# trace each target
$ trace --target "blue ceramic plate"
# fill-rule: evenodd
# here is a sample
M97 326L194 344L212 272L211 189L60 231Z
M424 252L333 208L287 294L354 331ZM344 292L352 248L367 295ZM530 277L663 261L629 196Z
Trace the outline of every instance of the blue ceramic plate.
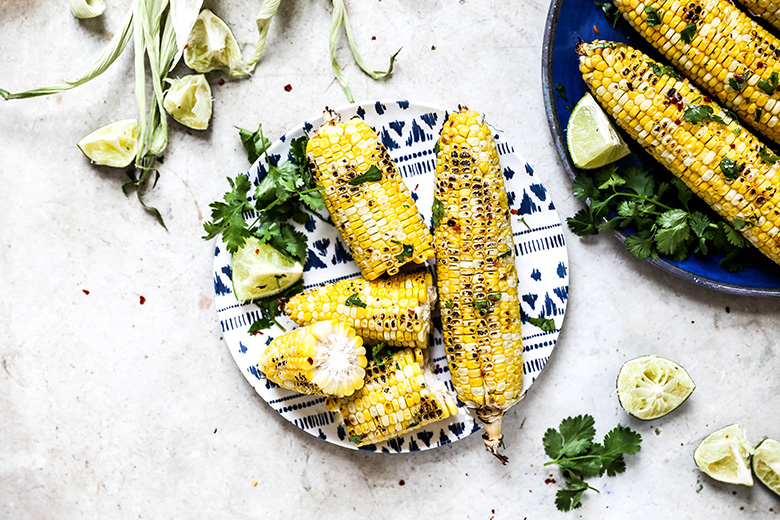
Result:
M555 346L564 317L568 294L568 259L561 222L549 194L535 171L498 133L496 139L510 205L514 215L512 219L523 321L524 365L524 393L540 374ZM231 290L230 256L218 238L215 250L213 279L218 317L229 350L245 378L271 407L296 426L310 434L335 444L355 449L335 415L327 410L321 397L300 394L280 388L266 379L255 365L268 342L283 332L277 327L265 331L262 335L250 336L247 332L251 323L261 316L253 303L238 304ZM377 131L410 189L425 220L430 223L435 167L434 147L446 115L444 108L402 101L379 101L345 106L336 110L345 119L358 115ZM303 279L306 288L359 275L359 269L349 254L337 229L331 224L310 217L309 222L296 227L307 235L309 250ZM361 450L397 453L430 449L461 439L481 429L462 405L457 416L427 426L385 443L360 447ZM429 360L435 374L452 390L441 334L440 323L435 317L433 342L429 347ZM300 136L321 124L323 118L317 117L304 122L283 136L269 148L269 160L276 161L288 157L290 139ZM262 157L247 173L255 186L266 173L267 162ZM557 330L545 332L527 322L528 317L553 318ZM505 428L519 427L521 417L515 415L505 421ZM290 330L296 326L286 318L280 318L286 329Z
M579 70L575 46L580 40L589 41L597 38L624 42L641 50L661 63L666 61L621 17L614 29L599 7L592 0L553 0L548 15L544 41L542 67L543 90L548 119L555 144L564 166L571 178L575 178L578 170L574 166L568 154L565 135L569 116L574 105L588 90ZM692 256L680 263L664 257L646 260L654 265L678 277L696 284L729 293L758 296L780 296L780 267L764 257L760 252L756 251L754 265L734 274L719 266L722 255ZM660 170L662 166L624 134L625 139L634 153L622 161L641 165L651 170ZM614 233L623 242L627 235L623 230ZM555 89L560 84L565 91L566 99ZM594 25L600 34L595 34Z

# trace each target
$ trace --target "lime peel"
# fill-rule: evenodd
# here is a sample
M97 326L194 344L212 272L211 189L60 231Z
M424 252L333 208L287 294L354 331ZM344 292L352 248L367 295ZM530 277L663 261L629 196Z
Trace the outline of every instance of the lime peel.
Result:
M260 299L280 293L300 280L303 275L303 265L299 262L291 262L269 244L263 244L255 237L246 238L246 244L233 254L231 260L232 281L234 294L239 302Z
M617 393L620 405L628 414L642 420L652 420L665 416L679 407L691 395L695 388L695 384L685 369L673 361L654 355L647 355L625 362L618 373L617 384Z
M752 465L753 473L759 481L776 494L780 495L780 442L774 439L769 438L762 441L756 448L752 460Z
M607 116L590 93L586 93L575 106L569 118L567 129L567 147L572 160L575 166L582 169L594 169L616 161L630 154L630 150L622 138L617 132Z
M212 92L208 82L203 74L192 74L173 80L163 100L163 105L166 111L178 122L192 129L201 130L207 130L212 113Z
M129 166L135 160L138 143L139 127L136 119L128 119L111 123L92 132L80 140L77 145L82 152L95 164L120 168Z
M699 445L694 452L694 462L699 469L712 478L721 482L749 486L753 486L753 478L750 469L750 458L754 451L753 447L747 440L745 432L738 424L731 424L707 436Z

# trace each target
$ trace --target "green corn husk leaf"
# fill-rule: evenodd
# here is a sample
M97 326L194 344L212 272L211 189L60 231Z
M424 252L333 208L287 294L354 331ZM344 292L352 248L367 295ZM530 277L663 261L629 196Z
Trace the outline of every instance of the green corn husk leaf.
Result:
M119 56L125 48L132 34L134 9L130 8L123 21L121 31L115 34L111 41L96 60L91 65L85 74L71 81L64 81L60 84L47 87L43 87L17 93L11 93L4 89L0 89L0 96L6 99L14 99L27 98L48 95L71 89L83 84L101 75Z
M69 0L69 6L70 10L74 16L80 19L85 19L94 18L102 15L105 10L105 3L101 0Z
M389 65L386 70L376 70L369 68L362 58L357 48L349 22L344 0L332 0L333 10L329 40L329 49L331 58L332 68L335 76L345 93L350 102L354 102L354 99L335 55L335 43L342 24L344 25L349 45L356 63L368 75L374 79L381 79L392 73L393 67L396 57L400 50L391 56Z
M266 42L267 35L270 27L271 21L276 14L281 0L264 0L263 4L256 17L256 21L258 32L258 41L253 56L249 59L245 65L245 69L249 74L255 69L256 65L263 53Z

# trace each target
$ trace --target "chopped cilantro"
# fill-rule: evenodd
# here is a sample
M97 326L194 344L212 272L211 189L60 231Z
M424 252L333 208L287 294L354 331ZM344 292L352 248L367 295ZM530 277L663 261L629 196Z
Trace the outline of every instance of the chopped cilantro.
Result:
M566 94L565 88L561 83L557 83L555 89L558 94L564 102L568 102L569 101Z
M762 146L759 152L760 158L766 163L771 164L775 164L779 159L780 161L780 156L774 155L772 151L767 148L766 146Z
M382 174L375 164L372 164L367 171L363 174L357 176L349 181L349 185L356 186L362 184L366 182L376 182L382 180Z
M383 342L376 345L372 348L371 357L374 362L377 366L384 366L389 358L392 354L392 350L386 342Z
M731 78L729 78L729 84L731 88L738 92L741 92L746 84L748 79L752 74L752 70L746 70L743 74L733 74Z
M664 75L670 76L672 78L677 80L681 79L679 75L676 71L672 66L663 65L656 63L652 61L647 61L646 63L650 68L656 76L660 77Z
M724 157L720 162L719 166L724 175L729 179L735 179L739 176L740 168L738 164L734 160L727 157Z
M604 15L612 24L612 27L615 28L618 21L621 17L621 13L614 4L610 1L599 1L594 2L597 6L601 8Z
M757 86L769 95L772 95L778 87L778 81L779 77L777 72L772 72L769 79L762 79L758 81Z
M345 305L350 306L354 306L363 308L367 308L367 304L360 299L358 294L359 293L355 292L348 297L345 301Z
M553 332L557 330L553 319L547 318L537 317L539 318L529 318L528 322L546 332Z
M645 6L645 12L647 15L646 19L648 26L653 27L661 24L662 22L661 15L659 9L651 6Z
M683 29L680 33L681 38L685 43L690 44L693 38L696 33L697 27L696 23L691 23Z
M362 435L350 435L348 438L349 441L355 444L361 444L364 438L365 438L365 434L360 434Z
M435 197L432 206L432 222L434 228L438 227L440 223L444 216L444 207L442 201Z
M697 124L705 124L709 121L713 121L722 124L727 125L726 121L719 116L715 115L712 106L695 104L689 104L686 108L683 114L683 120Z
M413 258L414 254L414 246L410 244L406 244L401 242L397 240L392 240L392 242L398 245L402 245L402 250L400 254L396 257L399 262L403 262L405 258Z
M763 114L763 110L761 109L756 109L755 116L755 121L760 123Z
M444 302L444 307L449 309L452 308L453 304L452 298Z

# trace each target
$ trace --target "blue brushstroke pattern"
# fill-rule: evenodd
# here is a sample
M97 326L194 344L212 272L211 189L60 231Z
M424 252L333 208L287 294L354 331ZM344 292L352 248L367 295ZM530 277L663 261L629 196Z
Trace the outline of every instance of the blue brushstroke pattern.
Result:
M247 352L247 348L243 343L239 341L239 352L243 354L244 354Z
M559 262L558 266L556 271L559 278L564 279L566 276L567 272L567 268L563 262Z
M438 115L434 112L430 112L432 113L426 113L421 115L420 117L424 123L425 122L429 127L429 128L433 129L436 124L438 117Z
M320 256L325 256L327 252L327 249L330 243L330 239L324 238L314 242L312 245L316 248Z
M523 301L524 301L532 308L530 309L535 309L535 306L538 295L531 293L529 293L522 296Z
M375 110L378 115L382 115L386 109L386 107L378 101L375 104Z
M381 140L385 147L389 150L395 150L400 148L400 145L392 138L387 130L383 129L380 134Z
M412 120L411 134L406 141L406 146L411 146L413 142L416 143L421 141L425 141L431 139L432 137L424 132L422 128L417 122L416 120Z
M268 162L271 166L276 167L278 166L278 163L281 157L280 154L269 154L267 158L268 158Z
M221 270L223 274L225 274L232 282L232 271L230 265L228 265L223 267L222 268Z
M507 191L507 199L509 207L513 207L515 200L516 196L514 191Z
M304 268L304 272L307 272L313 269L321 269L326 267L326 264L321 261L317 256L315 252L308 248L307 253L307 259Z
M409 101L407 100L399 100L397 103L400 108L404 110L409 108Z
M433 436L433 433L428 431L422 431L418 433L417 434L417 438L421 440L426 446L426 447L430 447L430 442Z
M310 232L314 231L316 227L316 222L313 216L309 215L308 220L304 225L306 230Z
M264 380L265 378L257 368L255 365L250 365L247 369L249 373L250 373L254 376L259 380Z
M365 113L366 113L363 107L361 106L360 105L357 109L357 115L362 119L364 119Z
M562 301L566 301L568 297L568 288L564 287L558 287L553 289L553 291L561 300Z
M533 175L534 174L534 170L533 169L529 163L526 163L525 166L526 171L529 175Z
M415 202L418 200L418 196L416 192L412 191L411 194L412 197Z
M303 127L306 133L310 133L314 126L307 121L306 120Z
M214 256L218 256L220 252L220 248L217 246L216 245L215 250Z
M518 214L525 215L529 215L539 211L540 208L536 205L526 191L524 189L522 200L518 208Z
M465 430L465 423L463 422L459 422L452 424L448 425L448 429L455 435L459 437L459 436L463 434Z
M541 280L542 274L541 276L541 272L537 269L533 269L531 276L531 278L537 281Z
M554 211L556 209L554 204L552 200L550 200L548 208L549 210Z
M232 291L230 287L223 283L222 278L217 274L214 278L214 286L215 294L221 296L231 294Z
M541 184L531 184L529 187L531 190L537 197L541 201L546 201L546 191L545 187Z
M335 248L334 255L331 261L333 265L349 262L353 260L352 256L339 239L336 239L335 244Z
M553 300L550 297L548 293L545 294L544 311L544 315L549 316L553 316L558 315L557 307Z
M507 179L511 179L514 177L515 173L511 168L507 167L505 167L503 171L504 177Z
M405 125L405 121L393 121L388 124L388 126L396 132L399 136L403 136L403 129Z

